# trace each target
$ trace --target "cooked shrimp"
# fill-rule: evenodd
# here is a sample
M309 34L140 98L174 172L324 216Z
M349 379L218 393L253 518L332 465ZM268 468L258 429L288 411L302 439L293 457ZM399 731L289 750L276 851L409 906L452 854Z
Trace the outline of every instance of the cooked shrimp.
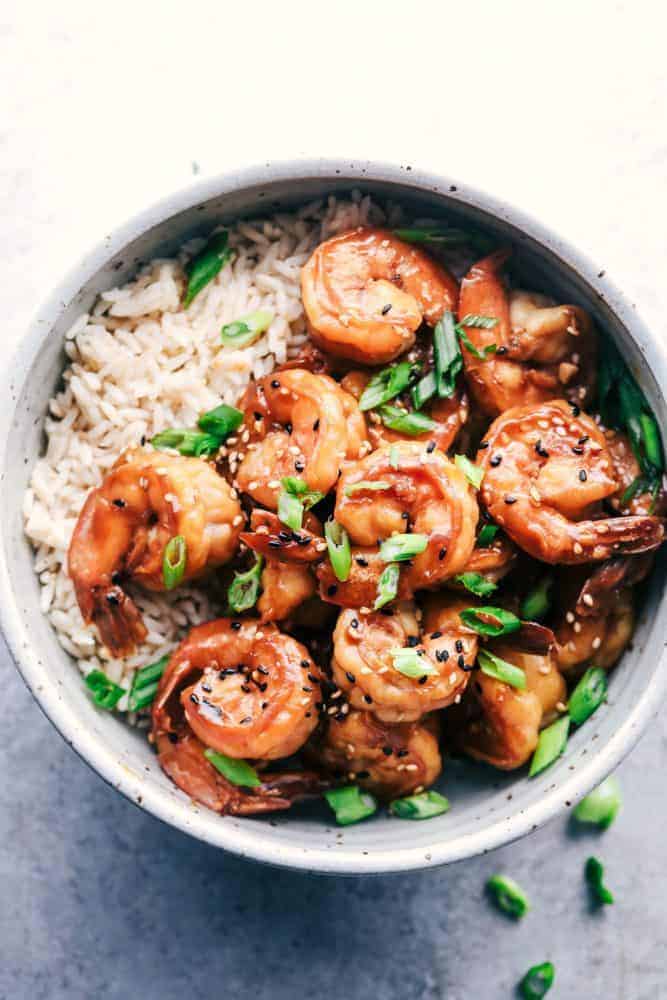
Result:
M316 726L322 697L318 670L304 646L272 625L222 618L194 628L174 652L161 679L152 710L154 733L173 731L180 712L194 734L206 746L231 757L271 760L291 755L303 745Z
M618 484L617 492L608 500L613 509L626 514L638 515L653 514L664 516L667 511L667 497L662 478L655 491L645 488L640 489L625 502L623 500L625 494L633 484L642 479L642 470L631 446L629 438L619 431L605 430L607 446L612 458L616 480Z
M477 456L477 463L485 469L479 497L489 513L515 543L535 558L545 562L573 564L606 559L617 553L637 553L657 548L664 539L664 526L656 516L628 516L593 520L600 501L615 494L618 488L604 434L591 418L563 400L554 400L535 406L516 407L499 416L491 426Z
M430 715L420 722L391 724L380 721L369 712L353 710L337 719L330 720L323 742L314 748L315 759L329 774L356 783L384 800L405 796L432 785L437 779L442 769L442 761L438 744L438 728L436 716Z
M91 491L80 513L69 548L69 573L74 583L78 603L85 622L95 624L104 643L115 656L128 655L147 634L138 609L121 585L126 578L151 590L164 590L163 559L166 544L176 536L183 536L186 544L186 563L183 581L189 581L227 562L235 552L244 520L235 492L213 467L201 459L135 450L123 455L98 487Z
M310 512L306 512L301 529L294 531L284 526L275 513L255 508L251 513L250 522L250 531L241 533L241 540L256 552L274 561L294 563L311 563L322 559L327 547L322 537L321 522Z
M492 583L497 583L502 579L513 569L518 557L518 550L506 535L499 533L488 545L481 547L475 546L468 561L461 572L479 574ZM451 582L447 585L457 588L463 586Z
M407 604L399 605L392 615L379 614L359 615L354 611L346 609L341 612L334 633L334 651L332 665L334 679L353 707L372 711L375 716L385 722L417 721L425 713L451 705L464 691L476 656L478 640L477 634L462 624L458 613L472 602L439 595L432 600L425 614L421 630L413 605ZM414 649L430 673L417 678L405 676L393 666L393 652L405 647Z
M516 290L508 293L499 273L509 256L509 251L500 250L475 264L462 281L459 308L459 320L472 313L496 319L496 325L489 329L466 326L467 336L478 351L495 344L497 350L484 359L476 357L464 346L463 355L467 379L478 406L491 416L495 416L516 405L534 405L556 397L566 397L583 406L590 398L594 389L596 369L596 340L590 317L581 307L556 304L545 296L536 293Z
M288 618L306 601L316 593L317 587L315 578L308 565L301 563L279 562L268 558L261 575L261 586L262 592L257 603L257 609L263 622L282 621Z
M302 369L289 369L266 377L251 386L240 404L246 415L246 426L240 437L246 439L246 450L236 474L239 488L263 506L276 510L281 486L280 480L287 476L302 478L310 490L328 493L335 484L344 460L357 458L366 446L366 424L355 400L327 375L311 373ZM242 456L240 447L235 456Z
M390 362L413 345L416 332L424 320L432 327L446 310L455 310L459 287L451 275L422 251L399 240L390 231L360 228L328 240L318 246L302 270L302 297L311 336L320 347L331 353L363 364L374 365Z

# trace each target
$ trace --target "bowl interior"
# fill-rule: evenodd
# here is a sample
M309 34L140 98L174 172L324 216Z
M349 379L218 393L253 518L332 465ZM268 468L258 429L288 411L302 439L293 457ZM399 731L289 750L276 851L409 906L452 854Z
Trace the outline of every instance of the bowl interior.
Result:
M89 308L100 291L129 280L143 261L175 251L184 240L208 231L214 224L291 207L319 197L359 189L381 199L399 200L414 217L441 218L455 225L474 226L514 245L517 266L528 287L548 290L564 301L580 304L591 312L603 331L615 339L653 406L664 433L667 417L662 389L666 384L663 358L643 326L611 288L598 280L589 266L548 233L482 197L412 174L349 166L342 168L265 170L194 189L175 208L158 207L105 241L63 286L39 316L10 373L4 397L5 415L0 491L2 617L5 632L29 687L68 742L97 770L125 794L165 820L212 843L264 861L331 872L390 871L442 863L487 850L531 830L591 788L625 753L658 705L666 670L661 662L666 611L661 599L666 561L661 557L644 598L634 643L612 675L609 703L572 737L565 756L541 776L506 775L467 761L447 761L439 786L451 801L451 812L426 823L407 823L383 817L349 828L335 828L323 804L305 805L287 814L259 819L222 818L192 804L162 773L144 735L94 707L75 668L39 609L39 590L31 550L22 532L22 498L35 458L43 447L42 425L48 400L58 383L64 363L63 336L78 314Z

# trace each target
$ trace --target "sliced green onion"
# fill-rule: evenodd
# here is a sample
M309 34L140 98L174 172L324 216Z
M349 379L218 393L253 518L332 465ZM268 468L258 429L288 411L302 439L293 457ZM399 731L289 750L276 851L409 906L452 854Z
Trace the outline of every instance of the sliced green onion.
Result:
M516 919L523 917L530 908L528 898L518 883L508 876L497 874L490 877L486 884L486 888L493 900L500 910Z
M530 777L537 775L548 767L561 756L566 746L568 737L570 721L569 716L563 716L540 732L537 745L531 761L529 772Z
M485 548L490 546L493 542L499 530L498 526L494 524L484 524L480 531L476 541L476 546L480 548Z
M183 535L178 535L171 538L165 547L163 555L163 561L162 565L164 586L168 590L175 588L181 581L185 573L187 557L187 547L186 540Z
M268 329L274 317L274 313L269 310L257 310L223 326L220 334L223 345L240 348L249 346L262 336Z
M521 628L521 620L513 613L499 607L491 606L464 609L458 615L465 625L482 635L495 637L510 634L517 631Z
M497 589L497 585L480 574L473 572L465 572L454 577L454 580L462 585L469 591L477 596L484 597L489 595Z
M443 228L439 227L414 227L396 229L392 230L398 238L409 243L427 243L431 242L448 245L458 245L470 242L471 235L463 230L452 227Z
M415 370L415 366L408 361L404 361L384 369L372 376L362 394L359 400L359 408L363 411L374 409L394 398L406 389Z
M377 803L374 797L368 793L363 792L355 785L330 790L324 793L324 797L335 814L337 823L342 826L356 823L369 817L377 811Z
M233 432L239 427L243 420L243 412L224 403L202 415L198 421L198 426L203 430L218 437L221 443Z
M297 477L288 476L283 478L281 482L284 490L288 493L299 498L305 510L309 510L323 499L325 494L321 492L308 489L308 484L304 480Z
M325 536L327 543L329 557L334 574L339 581L344 582L348 579L351 567L351 551L349 537L345 529L334 520L328 520L325 525Z
M429 676L437 674L437 670L425 656L422 649L421 653L415 648L405 647L407 648L395 648L390 650L390 654L392 658L392 664L395 670L407 677L412 678L420 678L423 676Z
M480 488L484 475L484 469L476 465L465 456L456 454L454 460L456 465L464 474L473 487L477 490Z
M647 460L657 469L662 469L663 465L663 457L659 431L658 426L652 414L642 413L640 417L640 422L645 452Z
M463 367L463 359L457 339L455 322L453 313L447 310L436 324L433 332L436 391L440 398L450 398L455 390L457 376Z
M389 461L390 467L394 469L398 469L400 464L400 450L398 446L394 444L390 447L389 454Z
M443 814L449 810L450 804L448 800L435 790L430 790L421 793L394 800L389 807L391 813L398 818L412 820L425 820Z
M428 544L428 536L421 534L416 533L412 534L396 534L382 542L379 551L380 558L386 562L399 562L409 560L425 551Z
M620 786L617 778L612 774L581 801L575 809L573 815L578 822L595 824L602 829L607 829L613 822L621 806L622 800Z
M219 449L221 442L217 436L192 430L182 429L168 429L151 438L151 444L158 449L170 448L178 451L181 455L198 457L214 453Z
M398 585L400 573L400 569L397 564L391 563L385 568L380 577L378 583L378 591L374 606L374 610L378 610L396 598L398 591Z
M376 480L378 481L359 481L346 486L344 489L344 493L347 497L357 492L364 491L383 491L391 488L391 483L384 481Z
M604 868L601 862L596 857L592 856L587 859L585 866L585 876L594 899L600 905L613 904L614 900L613 895L603 882L604 874Z
M494 344L488 345L480 350L472 343L461 323L456 328L459 339L469 353L478 360L487 360L488 357L496 352L498 345Z
M228 247L228 233L224 231L213 236L204 248L190 262L186 270L188 281L184 302L184 308L187 308L204 287L212 281L233 255L233 251Z
M495 679L523 691L527 685L525 672L520 668L508 662L487 650L483 649L478 652L477 662L482 672Z
M422 413L416 412L409 412L392 405L386 404L379 408L378 412L384 425L390 429L412 436L418 436L434 429L438 426L436 422Z
M555 966L550 962L545 962L530 968L521 981L519 985L519 993L523 1000L541 1000L552 987L555 977Z
M128 700L128 707L130 711L138 711L148 706L153 700L157 691L159 681L170 659L170 654L166 654L157 661L136 671L132 684Z
M620 503L621 507L625 507L638 493L642 493L646 491L649 485L648 481L643 475L639 475L631 482L622 495L620 499Z
M575 724L580 725L591 716L606 698L608 683L606 672L600 667L592 667L587 670L581 678L569 698L568 707L569 716Z
M109 679L106 674L99 670L94 670L85 676L85 683L92 694L94 704L98 707L109 711L114 709L120 699L125 693L124 689L119 686Z
M300 530L303 522L304 507L299 497L284 490L279 495L277 513L281 522L294 531Z
M421 410L425 404L431 400L436 393L437 389L436 376L435 371L431 371L417 382L411 390L411 398L413 406L415 410Z
M627 431L634 453L646 478L652 483L665 466L659 428L647 400L632 377L614 344L607 339L604 345L600 360L598 382L599 407L604 424ZM627 502L624 495L621 502Z
M554 582L553 577L549 575L545 575L526 596L522 602L520 610L521 617L525 620L530 621L540 621L547 613L550 607L550 592Z
M469 327L485 329L493 329L498 323L498 319L493 317L486 316L478 314L466 314L462 320L460 320L460 325L464 327Z
M255 555L255 565L247 571L242 573L236 573L227 591L227 600L232 612L241 613L249 610L256 605L259 594L261 577L264 561L261 556Z
M261 785L261 781L256 771L245 760L233 758L208 748L204 750L204 755L215 768L231 783L237 786L250 787L257 787Z

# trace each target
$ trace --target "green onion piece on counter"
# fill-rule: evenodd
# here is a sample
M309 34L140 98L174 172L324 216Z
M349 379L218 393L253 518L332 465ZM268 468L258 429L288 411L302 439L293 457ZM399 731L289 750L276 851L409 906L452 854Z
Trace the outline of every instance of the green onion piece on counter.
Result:
M450 398L454 392L456 384L456 379L463 366L463 359L457 339L456 326L453 313L447 309L435 326L433 335L435 370L436 392L440 398Z
M469 353L475 358L479 360L485 360L497 351L497 344L491 344L486 346L480 350L472 343L461 323L456 327L459 339Z
M332 789L324 793L324 797L335 814L337 823L342 826L356 823L369 817L377 811L377 803L374 797L368 793L363 792L355 785Z
M487 329L493 329L498 323L498 319L493 317L486 316L478 314L466 314L460 322L460 326Z
M497 589L497 585L480 574L473 572L465 572L454 577L454 580L462 585L470 592L477 596L484 597L489 595Z
M520 613L522 618L527 621L540 621L547 613L550 607L550 592L554 581L552 575L544 575L526 596L522 602L520 609Z
M85 683L92 694L94 704L98 707L110 711L114 709L120 699L125 693L124 689L119 686L112 681L101 670L94 670L85 676Z
M460 611L459 616L465 625L482 635L495 637L510 634L517 631L521 628L521 620L513 613L501 608L493 606L485 606L477 608L470 608Z
M421 410L425 404L431 400L435 395L437 390L436 375L435 370L431 371L421 379L411 388L411 400L415 410Z
M384 369L372 376L362 394L359 400L359 408L363 411L374 409L394 398L407 388L416 367L408 361L404 361Z
M255 606L259 595L261 577L264 561L261 556L255 555L255 563L248 571L241 573L235 573L234 578L227 591L227 598L230 608L238 614L249 610Z
M274 312L267 310L259 310L247 314L232 322L223 326L220 334L223 345L238 348L246 347L252 344L266 332L274 318Z
M336 521L330 520L325 523L325 534L330 562L335 575L339 581L344 582L348 579L351 567L351 552L348 533Z
M577 822L595 824L601 829L607 829L613 822L621 806L622 800L620 787L617 777L611 775L581 801L575 809L573 815Z
M212 237L203 249L190 262L186 269L188 281L184 302L184 308L187 308L204 287L212 281L233 256L233 252L228 246L228 235L225 230Z
M243 412L224 403L203 414L197 422L200 429L218 437L221 443L234 431L239 427L243 420Z
M585 866L585 876L595 902L602 905L614 903L614 899L613 895L603 882L604 874L604 867L596 857L592 856L587 859Z
M580 725L588 719L604 701L607 694L608 684L606 672L602 668L592 667L587 670L576 685L569 699L568 706L569 716L574 723Z
M217 451L221 443L220 439L214 435L192 430L168 429L151 438L151 443L155 448L162 449L168 448L177 450L183 456L199 456L211 454Z
M412 436L418 436L437 428L437 423L423 413L407 411L391 405L385 404L379 408L378 412L384 425L390 429Z
M424 655L423 651L419 652L416 648L405 647L407 648L395 648L390 650L390 654L392 658L392 664L395 670L407 677L412 678L419 678L436 674L437 670Z
M128 700L128 710L137 712L151 704L157 691L159 681L170 659L170 654L166 654L155 662L137 670L132 683Z
M529 909L529 901L526 895L517 882L507 876L497 874L490 877L486 884L487 891L499 909L515 919L521 919Z
M396 534L382 542L379 551L380 558L386 562L399 562L409 560L425 551L428 544L428 536L421 534L416 533L412 534Z
M233 758L208 748L204 750L204 755L215 768L233 785L245 787L257 787L261 785L261 781L255 770L245 760Z
M494 524L484 524L480 531L476 541L476 546L480 548L485 548L490 546L493 542L499 530L498 526Z
M398 585L400 573L400 569L397 564L391 563L385 568L380 577L378 584L378 591L374 606L374 610L378 610L396 598L398 591Z
M425 820L443 814L449 810L450 804L448 800L435 790L430 790L421 793L394 800L389 807L391 813L398 818L412 820Z
M484 470L469 460L466 456L457 454L454 458L455 465L463 472L470 483L477 491L480 487L484 476Z
M520 690L524 690L527 684L525 672L520 668L506 661L487 650L483 649L478 652L477 660L480 670L487 675Z
M519 984L519 994L523 1000L541 1000L548 992L553 984L555 977L555 966L550 962L544 962L529 969Z
M284 490L279 493L277 514L281 522L294 531L300 530L303 522L304 507L299 496Z
M166 589L170 590L176 587L181 581L185 573L187 557L187 546L185 538L181 534L171 538L164 549L162 566L163 572L163 581Z
M389 461L390 467L394 469L398 469L400 464L400 450L398 446L394 444L390 447L389 456Z
M379 480L373 481L363 481L363 480L345 486L344 491L345 496L350 496L358 492L365 491L383 491L391 488L391 483Z
M533 777L542 772L559 758L565 749L568 737L570 721L569 716L563 716L540 732L537 745L530 764L529 776Z

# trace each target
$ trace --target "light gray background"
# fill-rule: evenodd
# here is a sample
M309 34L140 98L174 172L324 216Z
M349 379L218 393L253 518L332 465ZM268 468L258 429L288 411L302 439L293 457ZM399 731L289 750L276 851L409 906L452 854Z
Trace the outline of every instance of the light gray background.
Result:
M0 11L0 227L4 305L0 360L13 349L37 303L82 251L128 215L190 179L194 169L212 175L235 165L297 155L339 154L415 163L487 189L540 217L590 254L627 291L653 326L664 329L667 171L665 21L659 2L474 3L376 2L224 4L115 0L114 4L10 2ZM667 995L665 727L659 719L620 771L626 806L607 834L572 834L565 819L492 856L423 875L345 881L294 875L237 861L168 829L121 799L75 758L33 704L2 647L3 733L0 748L0 996L9 1000L218 997L260 1000L321 996L394 1000L502 1000L527 966L550 957L558 966L553 998L647 1000ZM497 869L518 877L533 899L533 910L518 927L492 911L482 896L484 880ZM618 903L601 914L590 912L582 879L583 861L592 851L604 859Z

